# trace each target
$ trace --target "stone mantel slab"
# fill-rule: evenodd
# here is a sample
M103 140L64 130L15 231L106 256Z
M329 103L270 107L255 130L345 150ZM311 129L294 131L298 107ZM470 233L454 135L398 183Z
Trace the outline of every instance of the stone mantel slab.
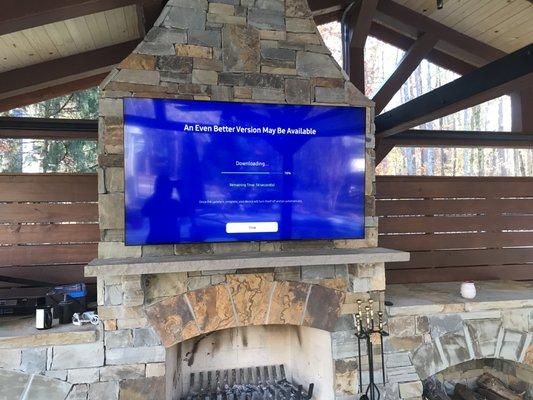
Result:
M272 252L257 252L222 254L209 254L185 256L171 256L136 258L110 259L95 259L85 267L85 275L89 277L135 275L200 271L218 271L253 268L257 269L264 268L299 266L376 263L389 262L403 262L409 260L409 253L405 252L377 247L379 248L341 249Z
M496 310L515 309L533 307L533 282L499 281L480 281L475 283L477 291L476 297L470 300L462 298L460 294L460 282L425 283L411 284L399 284L387 285L386 292L386 299L392 302L393 306L388 308L389 316L429 315L451 313L476 312L484 313Z

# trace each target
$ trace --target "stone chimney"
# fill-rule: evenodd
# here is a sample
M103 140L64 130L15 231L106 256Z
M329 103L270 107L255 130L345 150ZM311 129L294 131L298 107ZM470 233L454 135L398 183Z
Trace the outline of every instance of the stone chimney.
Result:
M99 200L101 239L99 250L99 258L110 258L199 253L293 249L297 247L306 248L346 248L373 247L377 245L377 227L374 217L374 164L372 103L351 84L324 44L305 0L235 0L220 2L201 0L170 0L153 27L131 55L113 70L101 86L99 178ZM123 118L122 99L126 97L140 97L270 103L345 105L367 107L366 200L366 236L365 240L304 242L298 243L248 243L228 244L124 247L123 133Z
M121 396L143 387L146 393L158 391L158 398L176 399L189 391L189 375L223 368L249 368L254 365L287 365L288 378L305 385L316 381L314 398L322 400L355 398L358 391L353 316L357 309L356 300L372 298L382 305L385 286L384 261L406 261L406 254L377 248L377 222L374 205L375 182L373 104L354 87L326 48L305 0L170 0L153 27L131 55L113 70L101 86L99 144L99 203L101 238L98 259L86 267L86 275L97 277L99 314L104 326L106 363L145 365L145 375L120 382ZM365 238L357 240L334 240L181 244L153 246L124 246L124 136L123 99L128 97L262 103L357 106L366 108L366 127ZM124 342L118 349L107 346L108 338L131 336L145 339Z

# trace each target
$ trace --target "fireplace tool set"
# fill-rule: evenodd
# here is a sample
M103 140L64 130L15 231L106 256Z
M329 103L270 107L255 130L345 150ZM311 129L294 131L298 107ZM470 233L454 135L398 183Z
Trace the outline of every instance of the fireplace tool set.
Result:
M355 316L356 334L358 341L358 361L359 383L359 392L362 393L361 400L380 400L380 393L379 389L375 383L374 366L374 360L373 347L376 342L379 342L381 355L381 371L384 383L385 381L385 368L383 342L383 338L389 334L383 328L383 313L380 309L377 313L377 318L375 317L374 304L373 300L369 299L367 305L363 306L363 300L357 300L358 311ZM363 357L361 353L361 341L366 342L368 364L369 384L363 394L362 370L362 361Z
M313 395L314 383L310 384L306 392L301 385L295 385L286 379L284 365L249 368L193 373L190 376L190 393L181 400L310 400Z

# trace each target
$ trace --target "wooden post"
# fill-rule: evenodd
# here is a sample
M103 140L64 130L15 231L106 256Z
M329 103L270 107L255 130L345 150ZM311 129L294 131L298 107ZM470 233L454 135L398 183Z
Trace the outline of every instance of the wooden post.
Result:
M349 75L352 82L364 95L365 91L364 58L364 49L367 37L371 26L372 20L379 0L361 0L360 5L353 11L352 18L349 19L349 38L348 38L346 71Z
M518 132L533 131L533 86L532 86L523 90L511 93L512 117L512 132Z

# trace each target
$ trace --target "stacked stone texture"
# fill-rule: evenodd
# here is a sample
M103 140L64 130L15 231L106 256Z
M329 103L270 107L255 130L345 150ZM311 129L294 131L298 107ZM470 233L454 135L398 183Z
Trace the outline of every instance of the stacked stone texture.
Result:
M254 270L209 271L98 278L99 314L104 326L106 364L120 361L124 363L152 363L157 361L149 358L151 345L161 361L165 360L164 348L158 338L162 338L167 346L208 332L239 326L259 325L264 323L315 326L331 331L332 346L335 362L335 378L337 399L354 398L357 392L357 371L352 352L357 347L353 341L344 342L343 338L353 335L354 329L353 316L357 308L356 300L372 297L383 302L384 278L384 264L339 265L277 268ZM159 333L140 348L134 339L140 332L154 332L153 327ZM165 319L167 315L176 322L168 325ZM284 314L283 321L275 316ZM164 332L167 326L173 328L168 332ZM162 363L163 374L166 369ZM346 379L347 374L352 378Z
M533 384L533 310L531 302L517 301L493 302L423 305L391 308L387 328L391 336L385 339L385 359L387 370L387 383L383 389L385 399L421 399L422 385L421 380L433 375L459 383L472 384L481 373L487 370L508 382L525 384L530 392ZM6 398L19 398L26 389L33 397L27 399L40 399L39 394L44 386L47 400L66 399L164 399L166 350L152 328L148 327L141 307L130 305L121 310L116 305L127 303L125 294L136 287L140 282L118 277L107 279L108 287L113 286L113 301L100 309L105 320L104 331L98 329L95 334L65 335L60 344L50 345L45 334L32 338L32 346L23 346L14 338L0 341L0 385ZM354 391L357 384L357 347L350 307L345 305L331 334L335 373L335 399L355 399ZM201 288L211 287L211 281L203 279L207 275L187 278L186 274L144 276L146 300L150 302ZM333 267L328 275L304 272L306 280L343 290L345 270ZM224 276L224 283L231 285L254 277L250 288L261 286L275 278L269 273L259 276L252 274ZM363 382L367 384L366 371L367 365L363 365ZM246 297L248 292L239 290L236 295ZM261 314L260 309L249 310ZM381 374L375 374L379 383Z
M170 0L153 27L133 53L116 68L101 85L99 156L99 201L101 240L99 247L99 258L152 257L173 255L206 254L258 251L278 252L296 250L377 247L377 220L374 216L374 132L372 103L357 90L331 56L318 31L306 0ZM366 107L366 166L365 199L366 203L365 238L360 240L225 243L149 246L124 246L123 117L122 99L127 97L290 104L313 104ZM106 365L120 361L132 368L139 363L147 365L164 360L163 347L158 343L145 344L154 348L153 356L162 358L146 359L147 354L135 342L135 332L149 330L153 322L147 320L145 310L154 301L178 304L185 294L190 304L197 294L208 295L241 279L252 281L256 278L277 288L288 288L288 295L298 299L298 287L303 286L311 294L310 284L336 289L328 293L341 293L342 300L335 312L337 323L327 327L341 336L354 329L352 314L356 310L356 298L368 298L372 291L375 299L382 298L385 285L384 264L373 264L278 268L255 270L208 271L131 277L98 277L99 314L104 324ZM345 377L356 377L354 358L341 356L343 344L334 340L333 351L337 355L335 392L338 398L355 397L357 381ZM295 304L286 308L299 319L305 309ZM221 304L219 312L226 312Z
M420 381L437 374L441 377L461 370L461 365L476 360L507 360L518 364L523 372L520 379L527 383L533 383L533 310L530 303L518 300L506 302L483 302L475 303L439 304L392 308L387 327L390 335L384 342L388 379L387 390L393 394L393 398L421 397L422 393L422 385ZM455 366L459 366L443 374L438 373ZM472 377L476 371L471 371Z
M143 41L108 77L101 85L102 95L100 104L99 197L101 239L98 257L107 258L199 253L223 253L239 251L279 251L300 248L342 248L375 247L377 243L377 222L374 216L374 153L372 105L349 81L324 44L305 0L242 0L220 1L194 0L171 0ZM122 99L126 97L147 97L209 101L226 101L272 103L346 105L367 107L367 128L366 231L364 240L323 241L296 243L246 243L201 245L151 246L124 247L123 120Z

